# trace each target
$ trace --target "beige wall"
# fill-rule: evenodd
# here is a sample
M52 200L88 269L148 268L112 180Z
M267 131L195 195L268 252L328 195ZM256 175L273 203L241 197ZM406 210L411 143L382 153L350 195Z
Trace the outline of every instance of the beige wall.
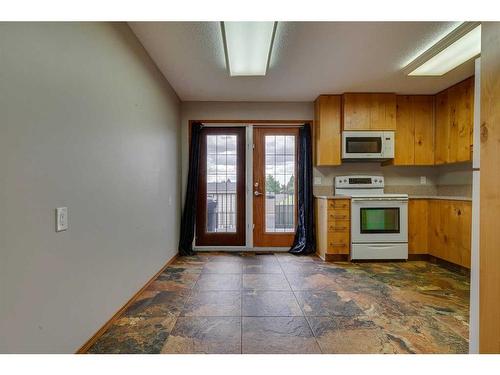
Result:
M180 164L179 100L126 25L106 23L0 23L0 352L72 353L91 336L155 273L176 253L179 228L180 190ZM59 206L69 207L69 231L55 233L54 209Z

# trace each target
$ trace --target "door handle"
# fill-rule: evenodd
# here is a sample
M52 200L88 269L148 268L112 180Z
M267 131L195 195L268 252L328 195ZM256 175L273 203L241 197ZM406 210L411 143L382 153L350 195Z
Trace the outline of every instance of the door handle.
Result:
M259 196L264 194L260 192L255 190L254 192L254 196Z

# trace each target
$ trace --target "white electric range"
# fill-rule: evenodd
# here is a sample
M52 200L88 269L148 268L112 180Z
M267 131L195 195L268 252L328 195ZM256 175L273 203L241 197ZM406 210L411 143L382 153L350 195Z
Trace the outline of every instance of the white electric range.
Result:
M350 256L351 260L372 259L408 259L408 194L384 194L384 176L337 176L334 183L335 195L342 195L351 197L351 245Z

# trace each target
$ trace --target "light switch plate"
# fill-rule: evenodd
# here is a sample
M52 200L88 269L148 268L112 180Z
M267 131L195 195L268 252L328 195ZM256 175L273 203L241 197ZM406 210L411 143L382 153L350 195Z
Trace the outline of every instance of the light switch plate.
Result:
M421 176L420 179L420 184L426 184L427 182L427 180L426 176Z
M58 207L60 208L56 208L56 232L59 232L64 231L68 229L68 211L67 207Z

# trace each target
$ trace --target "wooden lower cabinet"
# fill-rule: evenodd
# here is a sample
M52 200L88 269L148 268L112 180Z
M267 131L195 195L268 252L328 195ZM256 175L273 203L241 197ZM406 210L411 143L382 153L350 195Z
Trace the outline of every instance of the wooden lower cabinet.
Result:
M467 201L432 199L409 199L408 214L408 242L409 254L427 254L470 269L471 245L471 202ZM318 256L326 260L336 260L347 257L350 252L350 199L341 199L315 198L316 247Z
M471 246L471 201L441 200L437 199L431 200L410 199L409 206L409 254L429 254L452 263L468 268L470 268Z
M471 243L471 202L444 200L435 200L430 202L429 209L429 227L431 228L429 240L429 253L434 256L465 267L470 269Z
M347 258L350 250L350 199L337 199L315 198L316 219L316 243L317 253L323 260L337 260L342 257Z
M422 199L410 199L408 206L408 254L429 254L429 226L428 219L429 201Z

